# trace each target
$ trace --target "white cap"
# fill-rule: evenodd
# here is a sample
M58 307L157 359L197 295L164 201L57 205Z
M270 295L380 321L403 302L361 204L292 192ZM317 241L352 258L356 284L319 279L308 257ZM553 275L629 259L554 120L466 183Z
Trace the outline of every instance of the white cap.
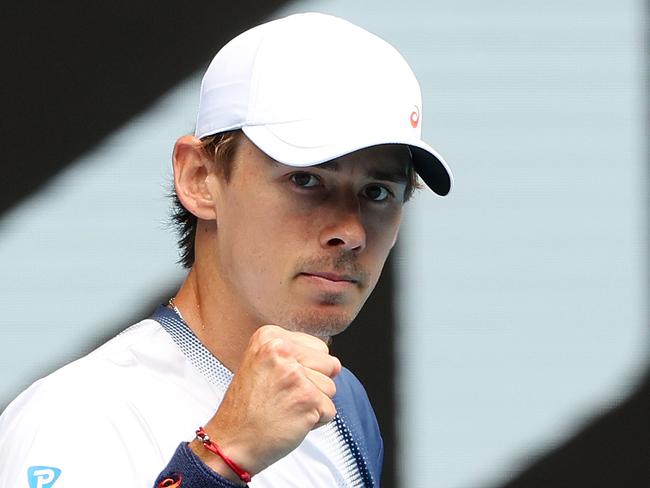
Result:
M436 194L443 196L449 193L453 182L451 172L442 157L421 139L422 112L420 87L411 69L396 49L382 39L340 18L318 13L304 13L265 23L240 34L221 49L210 64L203 78L195 136L200 138L225 131L241 129L256 146L270 157L283 164L296 167L305 167L319 164L360 149L380 144L398 143L410 146L416 172Z

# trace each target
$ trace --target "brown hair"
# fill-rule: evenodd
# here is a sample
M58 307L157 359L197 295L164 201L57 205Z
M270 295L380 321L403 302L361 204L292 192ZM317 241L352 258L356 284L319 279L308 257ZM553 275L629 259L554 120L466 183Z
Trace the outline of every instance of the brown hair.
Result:
M180 255L179 263L186 268L192 268L195 258L195 239L197 224L197 217L190 212L183 206L174 189L172 189L172 212L171 221L178 235L178 243ZM204 137L201 141L201 147L205 156L213 161L216 170L218 170L227 182L232 174L234 155L242 134L241 130L234 130Z
M407 182L406 187L404 193L404 203L411 199L415 191L423 188L423 186L419 179L418 175L415 170L412 160L407 169Z

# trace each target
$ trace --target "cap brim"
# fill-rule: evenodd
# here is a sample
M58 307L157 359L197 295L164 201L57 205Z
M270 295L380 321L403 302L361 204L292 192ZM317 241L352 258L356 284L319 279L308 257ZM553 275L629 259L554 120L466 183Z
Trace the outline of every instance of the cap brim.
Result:
M453 186L453 175L445 160L432 148L421 142L417 145L409 144L413 157L413 161L415 169L418 174L430 189L438 195L443 197L449 194Z
M352 152L365 148L383 144L401 144L408 145L411 149L415 170L429 188L438 195L444 197L450 192L453 185L453 176L446 162L432 147L420 140L385 137L374 137L370 139L350 141L342 141L329 144L325 143L320 145L299 143L295 141L289 142L287 137L282 137L283 133L282 127L288 124L274 124L272 128L266 125L243 126L242 130L251 141L263 152L280 163L296 167L307 167L323 163ZM295 135L295 129L285 133Z

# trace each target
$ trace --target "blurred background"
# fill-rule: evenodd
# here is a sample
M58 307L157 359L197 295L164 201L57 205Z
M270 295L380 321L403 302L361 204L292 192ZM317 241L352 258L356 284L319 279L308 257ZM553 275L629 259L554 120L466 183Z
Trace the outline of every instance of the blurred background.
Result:
M184 277L169 224L170 154L176 137L193 131L201 74L219 47L239 32L262 21L301 11L322 11L347 18L388 40L402 52L420 79L424 98L423 137L446 157L455 172L455 189L445 200L423 190L407 207L401 237L376 292L354 325L333 343L335 350L366 385L384 432L386 459L382 486L437 488L623 487L650 485L650 390L648 324L648 17L648 3L640 0L510 0L294 1L105 2L95 5L70 0L59 2L16 2L4 7L0 25L3 78L1 85L0 299L0 409L37 378L86 353L168 300Z

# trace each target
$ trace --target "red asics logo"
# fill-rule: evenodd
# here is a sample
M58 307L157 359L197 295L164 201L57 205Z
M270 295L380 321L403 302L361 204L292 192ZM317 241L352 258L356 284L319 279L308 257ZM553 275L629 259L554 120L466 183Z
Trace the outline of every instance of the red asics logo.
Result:
M413 128L417 128L420 118L420 113L419 108L416 104L415 109L411 114L410 117L410 121L411 125Z

